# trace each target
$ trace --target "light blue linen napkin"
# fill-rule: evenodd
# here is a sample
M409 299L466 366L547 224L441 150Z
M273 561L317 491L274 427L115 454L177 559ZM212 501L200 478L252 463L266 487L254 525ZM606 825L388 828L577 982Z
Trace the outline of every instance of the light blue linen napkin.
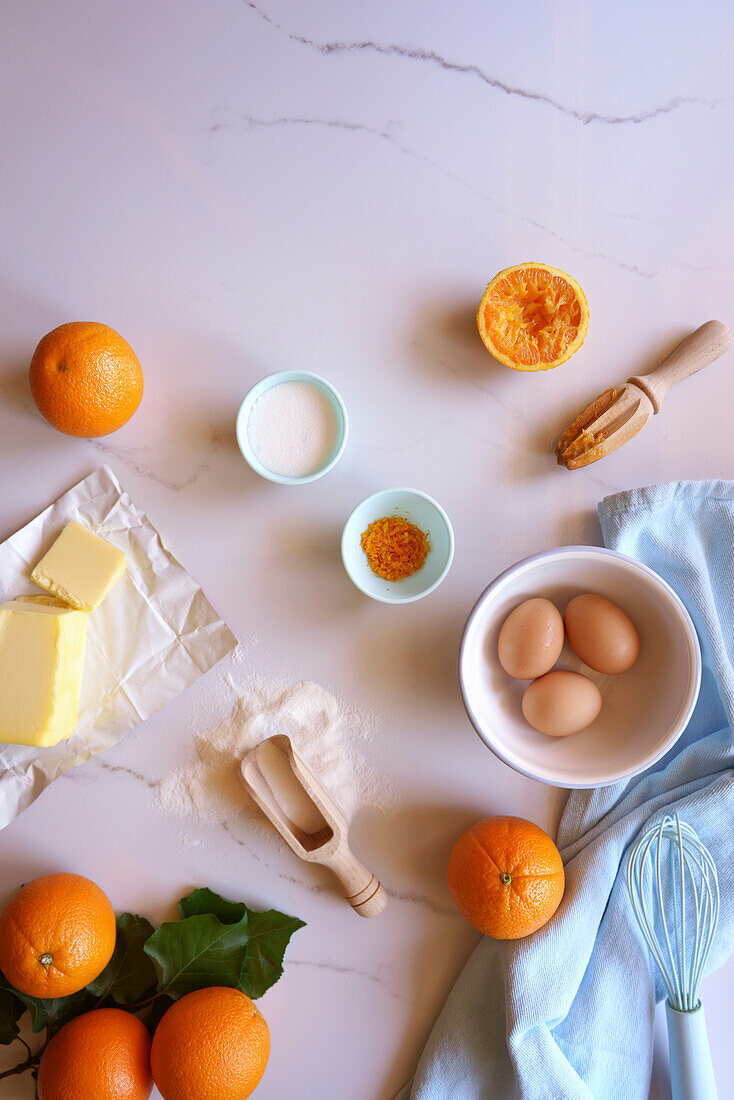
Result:
M646 823L666 810L677 810L710 849L718 867L722 889L720 922L707 970L722 964L734 944L734 765L732 730L734 715L734 481L678 482L619 493L602 501L599 511L605 544L649 565L672 585L690 611L701 642L704 666L700 696L688 729L671 751L646 773L608 788L571 792L559 827L558 842L566 869L566 890L561 906L549 924L527 940L502 942L483 938L461 974L431 1034L414 1077L395 1100L647 1100L653 1047L654 1003L665 995L641 940L627 896L624 875L627 849Z

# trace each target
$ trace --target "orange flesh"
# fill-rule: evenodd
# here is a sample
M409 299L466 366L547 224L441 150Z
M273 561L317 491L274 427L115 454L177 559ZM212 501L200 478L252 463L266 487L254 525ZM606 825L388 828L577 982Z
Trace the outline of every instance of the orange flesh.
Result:
M485 342L491 351L496 350L501 357L524 367L547 365L563 360L578 338L584 317L582 306L574 288L565 278L536 267L530 266L514 270L494 284L483 305L482 314Z

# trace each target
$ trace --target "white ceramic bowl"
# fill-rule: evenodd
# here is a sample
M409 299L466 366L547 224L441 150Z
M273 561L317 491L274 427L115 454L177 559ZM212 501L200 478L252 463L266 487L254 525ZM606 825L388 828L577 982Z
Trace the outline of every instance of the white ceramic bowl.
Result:
M641 772L661 757L678 739L690 719L700 688L701 660L698 639L689 614L672 588L648 567L620 553L596 547L564 547L526 558L497 577L478 600L467 621L460 649L459 678L466 712L480 737L493 752L515 770L546 783L567 788L589 788L607 785ZM557 667L582 672L598 684L604 698L600 715L589 728L563 739L538 734L524 720L520 703L528 681L513 680L499 665L496 642L504 619L516 605L533 596L547 597L563 611L571 596L584 592L600 593L618 604L636 625L640 638L640 656L630 671L616 676L599 675L583 664L566 642Z
M454 548L454 535L448 516L436 501L420 491L406 488L396 488L376 492L361 502L350 515L343 530L341 549L344 566L355 586L372 599L387 603L409 603L424 597L436 589L447 574L453 560ZM429 534L430 550L422 568L407 578L396 582L388 582L371 571L361 544L361 536L372 521L391 515L400 515Z
M346 446L348 434L348 414L343 400L333 385L317 374L305 371L287 370L268 375L255 384L247 393L240 407L236 422L236 437L240 451L252 469L262 477L278 484L297 485L311 482L323 476L333 468L341 456ZM337 423L337 437L330 456L318 470L305 476L289 476L276 473L260 462L250 443L248 431L250 415L259 398L271 388L286 382L304 382L315 386L330 400L335 412Z

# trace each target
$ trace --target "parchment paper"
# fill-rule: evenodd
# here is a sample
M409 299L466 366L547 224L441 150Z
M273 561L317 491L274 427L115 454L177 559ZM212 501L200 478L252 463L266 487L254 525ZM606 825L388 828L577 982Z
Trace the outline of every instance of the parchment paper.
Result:
M126 553L126 572L100 606L90 614L79 717L73 737L45 750L0 743L0 829L6 825L39 795L52 780L116 742L184 690L234 648L236 640L199 587L167 549L155 528L124 492L109 467L103 466L87 477L0 546L0 603L19 595L41 592L29 578L32 569L71 518L85 524Z

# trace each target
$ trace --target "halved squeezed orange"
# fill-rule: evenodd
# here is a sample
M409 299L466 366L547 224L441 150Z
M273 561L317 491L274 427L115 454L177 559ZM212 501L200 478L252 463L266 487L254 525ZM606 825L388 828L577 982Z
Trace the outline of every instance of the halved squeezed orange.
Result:
M478 330L485 347L498 361L515 370L532 372L551 369L568 360L583 344L588 329L589 309L583 290L573 278L556 268L540 263L523 263L500 271L487 286L477 313Z

